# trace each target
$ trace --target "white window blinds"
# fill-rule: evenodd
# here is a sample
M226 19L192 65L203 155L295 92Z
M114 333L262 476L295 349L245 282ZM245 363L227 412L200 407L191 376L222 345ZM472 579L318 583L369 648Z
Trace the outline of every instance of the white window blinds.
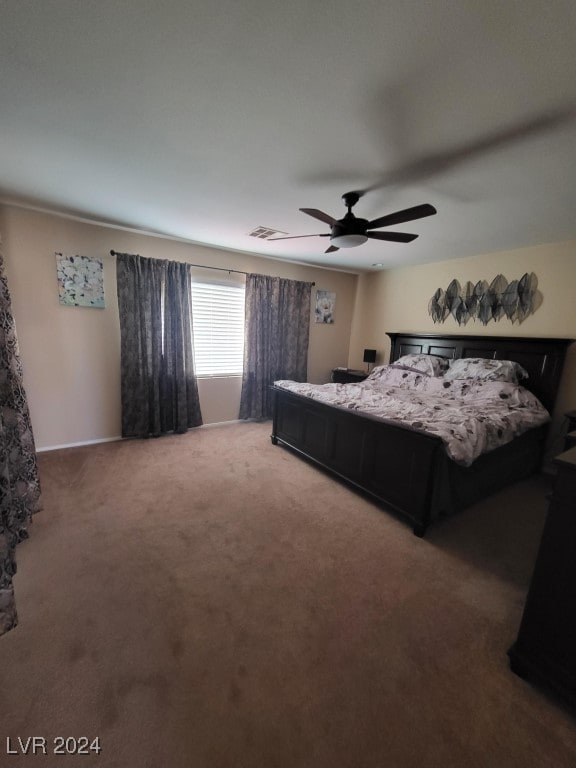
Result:
M243 370L244 328L245 322L244 312L245 290L243 286L216 284L200 282L192 282L193 341L195 374L201 376L214 376L241 375Z

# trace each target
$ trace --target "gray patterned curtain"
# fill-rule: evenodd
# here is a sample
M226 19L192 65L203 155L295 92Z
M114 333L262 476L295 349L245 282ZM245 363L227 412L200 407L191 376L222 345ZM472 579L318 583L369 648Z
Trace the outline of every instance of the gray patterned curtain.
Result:
M253 274L249 274L246 280L246 313L244 367L239 419L262 419L271 417L273 401L270 386L276 379L290 379L296 381L306 381L310 320L310 305L311 283Z
M191 427L200 426L202 422L196 379L193 367L190 267L184 263L144 258L128 254L117 254L117 283L121 338L121 377L122 433L123 437L140 437L157 436L170 432L184 433Z
M22 372L15 326L11 308L11 300L6 278L2 254L0 252L0 635L16 626L17 619L12 578L16 571L14 550L17 543L28 536L26 528L33 514L40 509L40 490L34 441L25 391L23 385Z

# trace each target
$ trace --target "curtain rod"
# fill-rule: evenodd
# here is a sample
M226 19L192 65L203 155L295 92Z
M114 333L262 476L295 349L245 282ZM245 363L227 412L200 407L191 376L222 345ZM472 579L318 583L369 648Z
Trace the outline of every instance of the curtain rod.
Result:
M206 265L194 264L189 264L190 267L204 268L221 271L224 271L230 273L235 273L247 275L252 273L244 271L226 268L223 268ZM114 250L110 250L110 255L115 256L120 254ZM315 287L315 282L312 282L311 285Z

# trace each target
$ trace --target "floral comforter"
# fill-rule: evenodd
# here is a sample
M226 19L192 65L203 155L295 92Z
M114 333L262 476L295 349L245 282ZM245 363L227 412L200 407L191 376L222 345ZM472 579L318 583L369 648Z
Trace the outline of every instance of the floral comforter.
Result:
M458 463L468 467L479 456L509 442L531 428L544 424L550 420L549 414L536 397L520 385L499 381L468 380L462 379L448 381L393 366L384 366L374 371L364 382L351 384L331 384L318 385L282 380L274 382L277 387L344 409L353 410L418 431L437 436L442 440L449 456Z

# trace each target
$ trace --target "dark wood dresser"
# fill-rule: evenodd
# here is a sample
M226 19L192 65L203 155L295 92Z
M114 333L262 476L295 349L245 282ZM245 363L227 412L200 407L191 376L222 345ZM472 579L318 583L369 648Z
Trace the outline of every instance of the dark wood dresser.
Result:
M547 517L517 640L509 652L511 669L523 678L542 685L558 694L571 705L576 706L576 446L557 457L554 461L557 472Z

